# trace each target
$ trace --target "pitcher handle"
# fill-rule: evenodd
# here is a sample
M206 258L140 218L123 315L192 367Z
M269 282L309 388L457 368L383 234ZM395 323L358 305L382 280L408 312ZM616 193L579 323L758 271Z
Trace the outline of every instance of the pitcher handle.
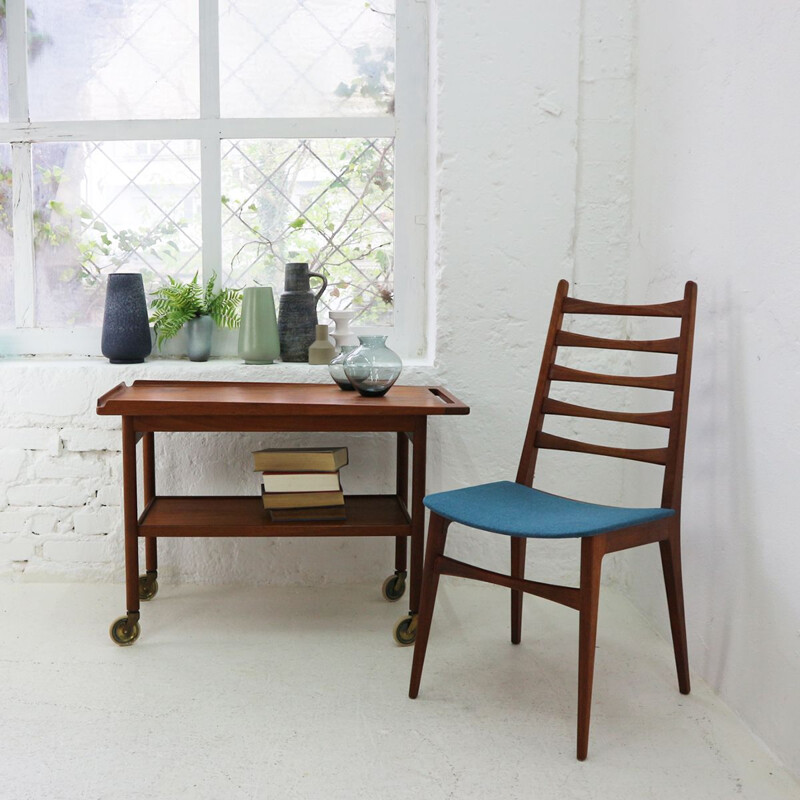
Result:
M324 275L317 273L309 273L309 278L318 278L322 280L322 286L319 291L315 295L315 301L318 301L320 297L327 287L328 283L327 279Z

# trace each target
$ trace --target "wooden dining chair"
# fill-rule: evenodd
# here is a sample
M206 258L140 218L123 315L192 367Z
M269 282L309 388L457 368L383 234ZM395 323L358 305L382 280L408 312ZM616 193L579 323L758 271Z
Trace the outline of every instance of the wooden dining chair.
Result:
M520 643L523 593L529 593L571 607L579 612L577 759L583 760L587 757L601 567L603 555L638 546L659 542L680 692L687 695L690 689L680 557L680 515L683 462L696 300L696 283L687 282L683 300L653 305L611 305L567 297L569 284L563 279L558 285L532 409L515 482L502 481L428 495L423 502L431 510L424 568L421 601L409 693L414 699L418 693L440 575L453 575L511 588L511 642ZM664 467L661 503L659 508L617 507L577 501L531 488L539 449L565 450L657 464ZM543 432L547 415L578 417L660 427L669 431L665 448L632 449L592 444ZM672 392L670 410L645 413L604 410L565 402L551 397L551 383L564 381L651 389ZM648 377L601 374L573 369L556 363L559 347L608 349L677 355L675 373ZM524 578L527 539L569 538L581 538L580 584L578 588L541 583ZM566 315L615 315L676 318L681 322L676 337L646 341L600 338L562 329ZM444 555L447 530L451 522L510 537L510 575L505 575L467 564Z

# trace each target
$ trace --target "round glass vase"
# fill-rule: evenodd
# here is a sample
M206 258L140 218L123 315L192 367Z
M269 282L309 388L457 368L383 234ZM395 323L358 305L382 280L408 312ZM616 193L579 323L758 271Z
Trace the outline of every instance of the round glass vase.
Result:
M344 362L347 356L352 352L357 349L358 345L342 345L341 353L331 360L328 366L331 377L341 390L350 391L356 389L350 382L345 374L344 367Z
M361 395L369 397L379 397L386 394L402 372L402 362L398 355L385 345L387 336L358 336L360 345L345 357L343 365L346 378Z

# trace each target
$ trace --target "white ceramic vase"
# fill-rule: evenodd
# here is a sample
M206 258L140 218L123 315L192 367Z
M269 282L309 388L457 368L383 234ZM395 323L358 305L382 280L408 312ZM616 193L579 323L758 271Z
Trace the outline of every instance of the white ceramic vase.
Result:
M350 311L331 311L329 314L330 319L335 323L336 327L332 335L336 343L337 349L343 346L358 346L359 342L358 337L350 330L350 324L354 316L354 312Z

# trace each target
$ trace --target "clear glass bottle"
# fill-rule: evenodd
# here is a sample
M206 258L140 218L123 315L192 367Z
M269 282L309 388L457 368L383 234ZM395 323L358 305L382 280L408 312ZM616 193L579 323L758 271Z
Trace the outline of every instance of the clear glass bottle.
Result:
M346 356L343 364L345 375L352 385L362 396L377 397L385 395L402 372L402 362L398 355L386 346L386 336L358 336L360 345Z

